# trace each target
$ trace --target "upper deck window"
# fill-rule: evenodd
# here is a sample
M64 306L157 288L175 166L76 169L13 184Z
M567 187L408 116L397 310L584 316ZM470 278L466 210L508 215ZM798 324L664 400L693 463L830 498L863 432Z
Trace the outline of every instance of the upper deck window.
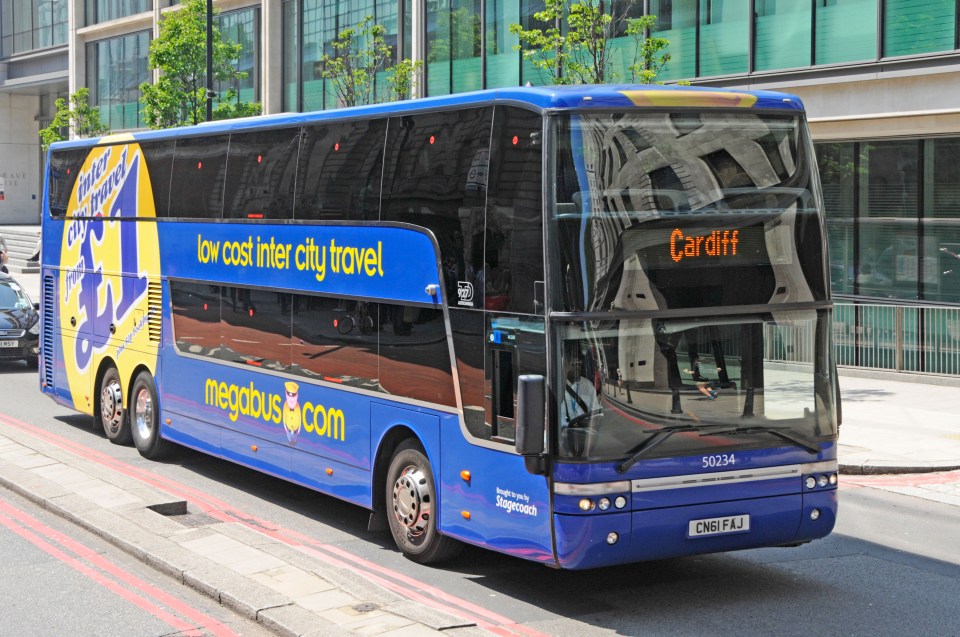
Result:
M559 239L554 282L554 308L563 311L634 311L823 300L827 292L821 260L823 239L810 142L799 116L706 111L695 115L673 113L579 114L557 118L553 218Z

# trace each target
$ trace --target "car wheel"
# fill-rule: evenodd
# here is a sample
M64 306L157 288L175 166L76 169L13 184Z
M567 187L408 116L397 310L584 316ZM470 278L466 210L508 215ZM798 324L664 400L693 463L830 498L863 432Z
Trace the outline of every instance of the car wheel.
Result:
M134 444L142 456L149 459L156 459L164 455L168 447L168 443L160 437L159 408L154 380L152 375L147 371L142 371L137 376L132 387L130 401L131 434Z
M101 380L95 412L96 424L102 427L107 439L116 444L126 444L130 442L131 436L129 423L122 403L123 391L122 385L118 371L114 367L110 367L105 372Z
M452 558L461 548L460 543L439 533L437 526L437 504L435 484L431 467L421 447L415 441L409 440L400 445L393 457L387 474L386 491L386 510L391 533L398 547L409 559L423 564L440 562Z

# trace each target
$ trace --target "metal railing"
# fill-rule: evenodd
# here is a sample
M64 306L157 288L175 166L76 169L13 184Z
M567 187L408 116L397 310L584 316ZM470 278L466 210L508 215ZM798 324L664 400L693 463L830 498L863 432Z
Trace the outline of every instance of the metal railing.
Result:
M960 307L924 305L891 305L843 302L835 302L833 321L834 346L838 365L903 372L950 375L960 375Z

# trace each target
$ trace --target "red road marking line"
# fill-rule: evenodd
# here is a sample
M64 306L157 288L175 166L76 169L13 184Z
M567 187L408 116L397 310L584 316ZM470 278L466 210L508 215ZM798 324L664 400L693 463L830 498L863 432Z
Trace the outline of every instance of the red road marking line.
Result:
M108 455L1 413L0 421L48 441L61 448L178 497L192 501L204 512L223 521L240 523L269 537L310 554L317 553L316 549L338 554L351 563L338 562L340 566L366 577L376 580L387 588L405 597L462 618L494 632L500 632L496 624L505 629L512 629L531 637L547 637L546 634L519 624L508 618L390 569L365 560L341 549L315 540L309 536L283 528L234 508L228 503L183 484L158 475L151 471L129 465ZM376 571L402 584L391 584L371 571ZM411 586L422 591L422 595L411 590ZM329 555L324 558L329 562L333 558Z
M220 622L171 595L165 591L123 570L92 549L48 526L32 516L8 503L0 501L0 512L50 539L109 574L163 604L180 615L192 621L202 629L224 637L235 635L235 633Z
M69 566L103 587L107 589L179 631L194 630L196 627L185 622L140 596L122 587L117 583L83 563L78 559L70 556L29 530L17 524L13 518L9 516L9 511L13 507L4 502L0 502L0 524L61 562Z

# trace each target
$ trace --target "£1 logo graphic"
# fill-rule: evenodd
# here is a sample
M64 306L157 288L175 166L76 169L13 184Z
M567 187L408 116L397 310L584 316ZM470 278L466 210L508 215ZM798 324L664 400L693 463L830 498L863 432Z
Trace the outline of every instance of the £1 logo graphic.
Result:
M94 271L83 275L79 304L80 315L88 318L81 322L79 329L90 319L96 325L121 323L139 299L146 293L147 281L144 276L130 276L118 277L109 285L104 285L103 255L95 255L94 247L103 244L104 248L120 256L120 270L127 272L139 272L138 228L136 223L120 223L117 230L109 230L105 220L98 220L93 227L88 239L81 244L81 263L93 264ZM128 174L125 166L119 166L116 170L121 176L118 190L108 210L108 217L119 217L122 210L136 210L139 156L135 156ZM79 338L76 344L77 368L86 370L95 351L103 351L109 336L94 334L91 339Z

